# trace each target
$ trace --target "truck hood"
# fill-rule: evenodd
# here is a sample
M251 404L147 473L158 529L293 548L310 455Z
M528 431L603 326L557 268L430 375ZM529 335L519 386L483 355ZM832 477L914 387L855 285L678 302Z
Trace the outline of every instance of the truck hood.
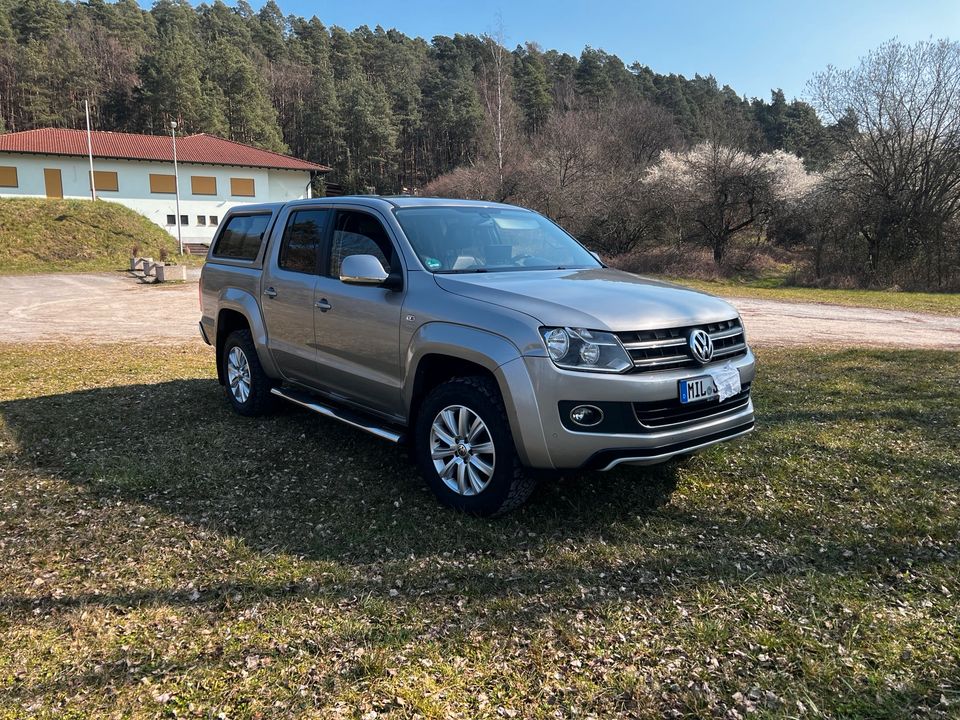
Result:
M608 268L572 270L522 271L452 274L434 274L437 284L443 289L454 294L520 311L535 318L545 326L565 326L617 332L653 329L711 323L737 317L737 311L725 301L702 292Z

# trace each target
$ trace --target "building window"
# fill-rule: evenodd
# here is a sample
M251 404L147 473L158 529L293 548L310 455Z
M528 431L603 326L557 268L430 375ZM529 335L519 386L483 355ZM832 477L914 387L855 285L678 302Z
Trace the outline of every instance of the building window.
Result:
M118 173L110 171L94 171L93 178L96 191L118 192Z
M188 219L188 215L181 215L180 218L180 222L181 226L188 226L189 224Z
M0 187L7 187L14 188L18 187L18 176L16 167L0 167Z
M209 224L212 226L217 226L218 224L218 216L214 215L210 215L209 218Z
M176 223L176 216L173 214L169 214L166 216L167 220L167 225L170 226L174 226Z
M241 197L254 197L256 193L255 190L255 180L252 178L230 178L231 190L231 195Z
M217 195L217 188L216 177L208 176L191 176L191 187L193 195Z
M197 218L197 226L206 226L206 217L202 215L198 215Z
M150 192L158 194L174 194L176 191L176 181L174 175L166 174L149 174Z

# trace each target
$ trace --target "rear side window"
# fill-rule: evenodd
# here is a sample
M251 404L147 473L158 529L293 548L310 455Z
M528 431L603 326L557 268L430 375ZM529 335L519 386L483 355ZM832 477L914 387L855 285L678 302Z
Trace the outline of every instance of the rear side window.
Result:
M364 254L375 256L388 273L396 262L392 244L382 224L374 217L366 213L351 211L339 211L332 239L328 272L331 277L339 277L343 259L351 255Z
M278 265L282 269L295 272L315 274L318 268L318 255L329 218L332 214L332 210L303 210L291 214L284 232L279 251Z
M269 213L261 214L232 216L227 222L220 235L212 255L219 257L253 261L258 256L264 233L271 217Z

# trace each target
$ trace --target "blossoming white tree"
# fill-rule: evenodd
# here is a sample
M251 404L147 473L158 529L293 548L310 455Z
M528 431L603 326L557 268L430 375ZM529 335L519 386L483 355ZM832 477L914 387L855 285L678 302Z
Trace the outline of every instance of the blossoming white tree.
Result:
M663 153L659 162L649 170L646 180L647 187L672 214L685 238L702 240L711 247L716 264L722 264L731 239L739 233L749 229L761 230L783 204L799 201L817 185L818 177L805 171L801 158L781 150L769 154L753 155L742 150L717 143L701 143L686 151Z

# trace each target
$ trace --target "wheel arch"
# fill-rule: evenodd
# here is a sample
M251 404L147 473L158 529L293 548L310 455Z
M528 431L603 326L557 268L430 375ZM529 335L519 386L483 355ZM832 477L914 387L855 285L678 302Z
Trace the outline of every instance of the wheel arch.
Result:
M267 331L256 300L250 293L234 288L228 288L223 291L219 299L215 330L215 340L218 380L223 385L224 377L221 354L224 342L231 332L240 329L248 329L251 333L260 363L267 375L274 378L280 377L268 347Z
M515 445L522 462L526 465L543 466L543 450L542 427L530 379L524 371L520 350L506 338L487 331L446 323L429 323L417 330L407 350L405 366L407 370L403 391L408 427L415 427L417 411L422 401L432 389L452 378L462 376L483 376L491 378L498 387L506 409ZM516 403L514 396L518 392L528 399L523 403ZM510 367L512 372L504 373L504 366Z

